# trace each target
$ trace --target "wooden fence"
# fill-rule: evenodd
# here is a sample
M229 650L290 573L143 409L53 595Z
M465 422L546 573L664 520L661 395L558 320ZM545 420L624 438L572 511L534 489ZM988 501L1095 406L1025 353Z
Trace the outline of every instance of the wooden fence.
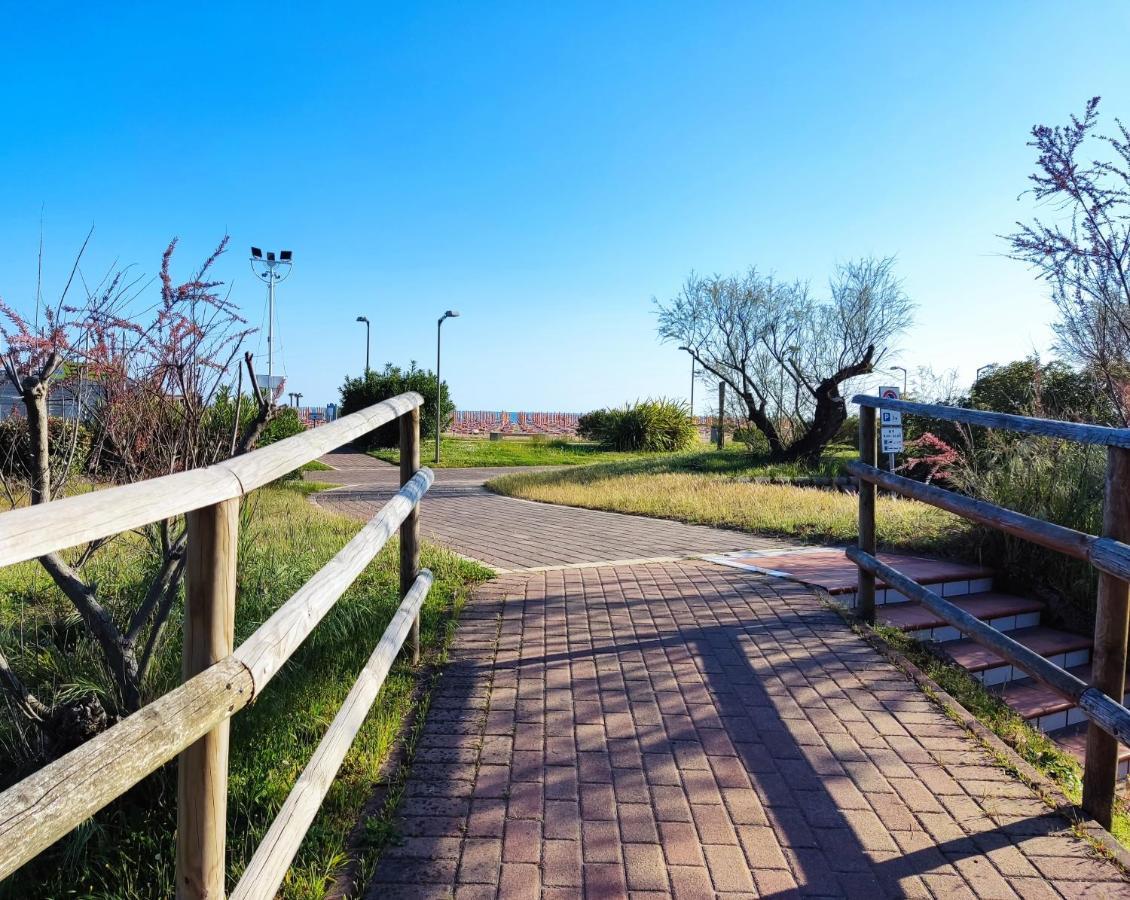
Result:
M860 460L847 467L859 480L859 547L846 550L859 569L857 611L865 620L874 621L876 577L911 600L918 601L954 627L1080 707L1090 721L1084 766L1083 809L1108 829L1111 825L1117 781L1118 741L1130 744L1130 711L1122 703L1126 681L1128 628L1130 619L1130 429L1118 429L860 395L852 399L860 408ZM1090 685L952 603L876 559L875 503L877 487L936 506L965 518L1092 564L1100 572ZM878 469L876 412L879 408L966 424L1107 447L1108 456L1104 498L1103 536L1090 535Z
M183 666L184 683L93 739L0 794L0 879L4 878L179 753L176 879L178 898L224 897L229 718L254 700L382 547L399 529L401 605L231 895L244 900L274 897L350 746L403 644L410 637L413 664L419 661L419 612L432 584L432 573L419 568L419 501L432 483L432 470L420 468L419 427L420 395L408 392L322 427L212 466L0 514L0 567L175 516L186 515L188 532ZM400 421L401 489L356 536L239 647L233 648L239 505L241 496L398 417Z

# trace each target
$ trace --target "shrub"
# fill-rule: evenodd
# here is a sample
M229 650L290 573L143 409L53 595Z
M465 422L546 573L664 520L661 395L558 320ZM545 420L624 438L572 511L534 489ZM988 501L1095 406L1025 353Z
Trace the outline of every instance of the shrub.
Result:
M661 398L654 400L638 401L620 408L611 408L593 411L581 417L578 423L578 432L581 436L598 442L608 448L620 451L675 451L685 449L695 441L697 433L685 403Z
M743 426L735 429L733 433L733 439L746 445L748 452L760 456L767 456L769 452L769 444L765 435L755 428L748 426Z
M363 376L355 378L347 377L341 389L341 415L346 415L408 391L414 391L424 396L424 404L421 409L421 435L434 439L435 433L437 386L436 376L433 372L419 369L414 360L406 371L390 363L380 372L370 370ZM393 421L360 438L356 443L364 449L399 446L399 423ZM455 409L445 382L441 387L443 427L451 421Z
M59 417L53 417L48 420L48 431L52 466L58 468L65 465L69 456L71 472L79 472L85 468L91 450L91 434L88 427ZM0 421L0 474L21 481L29 481L32 468L31 442L27 429L27 421L22 415L14 414Z

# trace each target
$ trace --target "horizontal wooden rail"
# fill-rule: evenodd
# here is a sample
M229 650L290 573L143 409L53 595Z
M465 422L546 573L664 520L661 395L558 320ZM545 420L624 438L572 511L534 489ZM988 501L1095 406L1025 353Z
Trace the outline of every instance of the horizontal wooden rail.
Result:
M1130 429L1067 422L935 404L888 399L867 395L855 395L851 401L860 406L893 410L971 425L1008 430L1033 435L1068 440L1080 443L1130 448Z
M62 499L51 503L0 513L0 568L92 540L103 538L243 495L274 480L423 404L423 398L415 392L407 392L330 423L203 469L197 469Z
M360 532L241 645L232 655L245 664L252 675L255 695L258 695L344 592L397 530L431 485L434 477L431 469L425 468L418 471Z
M0 880L7 876L63 836L248 703L254 690L248 669L232 657L228 657L0 794Z
M862 569L880 578L889 586L913 601L917 601L976 642L988 648L1077 705L1095 724L1123 743L1130 743L1130 710L1103 693L949 601L944 599L871 555L853 547L848 547L845 554Z
M934 506L1066 555L1089 562L1097 568L1124 580L1130 580L1130 546L1108 538L1102 538L1019 513L1002 507L884 471L872 466L852 461L845 466L852 475L890 491Z
M421 570L311 758L253 856L231 896L231 900L270 900L274 898L350 747L379 692L404 642L433 583L431 571Z
M0 793L0 880L11 873L246 705L258 694L392 536L433 482L431 469L421 469L360 532L242 644L234 653L76 749Z

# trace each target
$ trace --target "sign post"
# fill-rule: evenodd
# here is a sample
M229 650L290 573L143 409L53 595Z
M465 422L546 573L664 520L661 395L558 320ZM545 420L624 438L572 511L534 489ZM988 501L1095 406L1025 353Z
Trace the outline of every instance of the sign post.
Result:
M901 411L880 408L881 446L881 452L888 454L889 468L892 473L895 469L895 455L903 451L903 435L901 415ZM899 387L894 386L880 386L878 395L883 399L901 400Z

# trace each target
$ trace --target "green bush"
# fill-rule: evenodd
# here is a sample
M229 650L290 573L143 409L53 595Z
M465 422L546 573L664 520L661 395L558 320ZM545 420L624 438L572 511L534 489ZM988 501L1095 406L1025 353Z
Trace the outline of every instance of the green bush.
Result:
M421 432L424 437L435 438L437 385L436 376L433 372L420 369L413 360L407 371L388 363L382 372L370 370L363 376L355 378L347 377L341 389L341 415L346 415L408 391L414 391L424 396L424 404L421 410ZM362 449L395 447L399 442L399 423L394 420L361 438L356 442ZM450 423L455 409L445 382L441 387L443 427Z
M697 433L685 404L677 401L660 398L655 400L638 401L620 408L611 408L593 411L581 417L578 422L578 434L616 451L643 451L654 452L683 450L692 445L696 439Z
M733 440L745 444L749 453L761 456L768 455L769 451L768 441L764 434L754 427L750 426L743 426L735 429L733 433Z
M27 431L27 419L21 414L13 414L0 421L0 474L22 481L29 480L32 469L31 443ZM52 470L58 470L70 456L71 469L77 473L85 468L91 450L91 432L85 425L77 425L79 433L75 434L76 423L56 416L47 420ZM75 451L71 457L72 444Z

